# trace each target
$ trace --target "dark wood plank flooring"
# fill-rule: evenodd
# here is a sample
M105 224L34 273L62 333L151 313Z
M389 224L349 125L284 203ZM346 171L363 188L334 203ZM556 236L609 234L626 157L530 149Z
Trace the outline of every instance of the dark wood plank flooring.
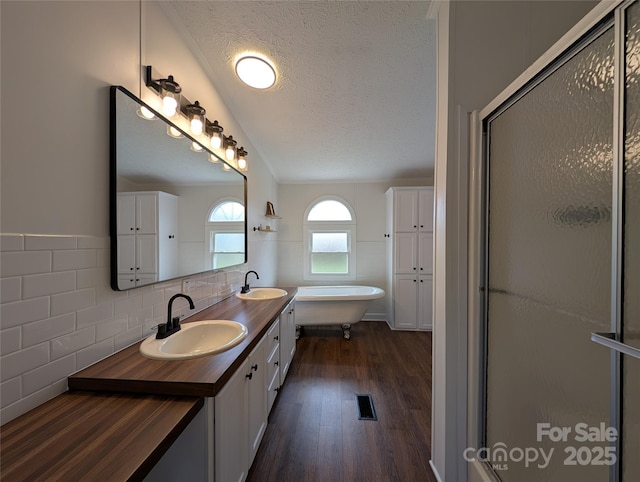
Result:
M430 451L432 373L431 368L431 333L391 331L384 322L362 322L353 326L351 340L345 340L339 327L306 327L297 345L297 351L286 381L271 412L268 427L248 477L248 482L325 481L376 481L436 482L429 465ZM356 394L372 394L378 421L357 420Z

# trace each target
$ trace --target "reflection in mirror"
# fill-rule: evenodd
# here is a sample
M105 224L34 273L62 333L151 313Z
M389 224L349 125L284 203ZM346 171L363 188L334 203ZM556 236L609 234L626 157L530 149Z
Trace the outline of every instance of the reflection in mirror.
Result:
M202 150L194 151L194 139L160 115L124 88L115 85L111 90L111 227L111 275L113 289L123 290L211 270L246 263L246 177L226 164L214 153L205 147L196 143ZM141 114L141 107L156 115L152 120Z

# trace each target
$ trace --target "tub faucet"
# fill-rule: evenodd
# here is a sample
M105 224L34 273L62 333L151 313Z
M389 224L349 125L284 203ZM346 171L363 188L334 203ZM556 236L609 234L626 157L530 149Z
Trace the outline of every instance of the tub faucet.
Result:
M158 325L158 332L155 339L162 339L167 337L181 329L180 322L180 318L176 317L172 318L172 305L175 299L179 297L185 298L189 303L190 309L196 309L192 298L184 294L178 293L170 298L168 305L168 315L166 323L162 323Z
M255 274L257 279L259 279L259 276L257 272L252 270L250 271L248 271L245 276L244 286L242 286L241 291L241 293L246 293L250 291L250 287L248 283L248 276L250 273L254 273Z

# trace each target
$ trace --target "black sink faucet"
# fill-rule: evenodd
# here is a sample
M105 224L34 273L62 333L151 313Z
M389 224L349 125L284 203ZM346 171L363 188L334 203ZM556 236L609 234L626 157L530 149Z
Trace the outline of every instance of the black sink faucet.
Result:
M170 298L168 305L168 314L166 323L162 323L158 325L158 332L156 336L157 339L162 339L167 337L181 329L180 324L180 318L176 317L172 318L172 305L175 299L179 297L185 298L189 303L190 309L196 309L192 298L184 294L178 293Z
M250 287L248 283L248 276L250 273L254 273L255 274L257 279L260 279L258 273L255 271L251 270L246 273L245 278L244 285L241 289L241 293L246 293L250 291Z

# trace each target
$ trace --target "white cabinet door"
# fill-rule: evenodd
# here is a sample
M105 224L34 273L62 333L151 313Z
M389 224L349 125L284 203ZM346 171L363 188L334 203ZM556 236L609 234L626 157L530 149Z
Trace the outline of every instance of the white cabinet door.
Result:
M418 224L418 191L414 190L399 190L394 193L394 213L395 231L408 232L413 232L417 230Z
M119 274L134 275L136 271L136 237L133 235L128 235L126 236L118 236L117 257L117 269Z
M394 307L395 329L417 329L417 300L418 284L417 275L395 275L394 298Z
M149 234L147 235L140 235L136 236L136 271L139 273L157 273L157 265L158 261L157 252L157 236L153 234Z
M214 403L214 437L215 457L214 468L216 481L231 482L240 482L245 480L248 472L247 425L248 394L246 389L247 383L246 375L249 371L249 359L247 359L225 385L215 398Z
M158 214L158 193L145 193L136 195L136 230L137 234L157 234Z
M269 357L267 361L267 418L279 391L281 383L280 374L280 344L278 344Z
M411 233L396 233L394 242L395 244L395 273L416 273L418 265L418 239L417 234Z
M158 211L159 215L158 220L158 252L159 256L158 265L159 278L164 279L175 278L178 274L178 197L168 193L162 192L158 192L158 200L159 206Z
M419 276L418 297L418 329L423 330L432 330L432 313L433 283L432 276Z
M433 231L434 214L434 192L432 188L431 189L419 190L418 199L419 206L418 211L418 222L419 230L431 232Z
M266 429L267 423L267 357L266 348L268 344L264 336L248 357L249 365L246 375L248 395L248 445L247 449L248 455L248 467L252 463Z
M282 313L280 317L281 323L280 327L281 333L281 347L280 366L281 372L280 376L281 384L283 383L290 367L294 355L296 350L295 327L295 306L292 301Z
M432 274L433 270L433 233L421 233L418 235L419 251L419 271L418 269L420 275L427 274Z
M116 208L117 214L117 234L119 235L136 234L136 197L132 194L117 194L117 204Z

